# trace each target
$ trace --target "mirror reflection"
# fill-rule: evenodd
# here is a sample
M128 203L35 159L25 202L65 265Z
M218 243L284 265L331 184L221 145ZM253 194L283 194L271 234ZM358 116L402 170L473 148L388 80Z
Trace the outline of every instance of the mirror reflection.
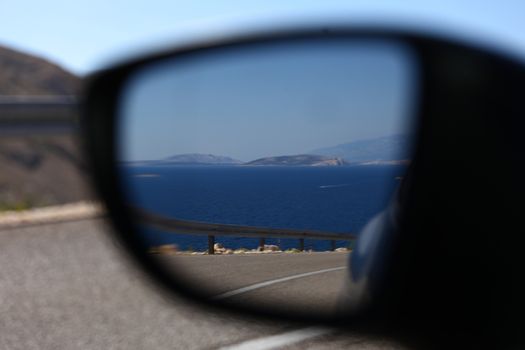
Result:
M157 62L143 68L129 80L120 101L119 140L119 167L128 202L142 223L140 233L145 249L188 278L186 282L204 290L213 299L311 313L333 313L341 302L341 292L348 282L349 257L361 230L375 216L386 208L403 178L411 159L412 103L415 83L414 60L407 48L394 42L372 40L320 39L246 45L238 47L207 50Z

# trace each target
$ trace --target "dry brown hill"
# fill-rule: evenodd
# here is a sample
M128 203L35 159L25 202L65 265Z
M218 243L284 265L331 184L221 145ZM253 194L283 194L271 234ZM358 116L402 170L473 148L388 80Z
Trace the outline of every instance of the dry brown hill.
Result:
M55 64L44 59L17 51L0 45L0 95L73 95L77 93L80 83L80 79L74 75Z
M48 134L38 135L2 133L0 137L0 211L11 209L24 209L28 207L66 203L85 199L91 197L86 185L85 170L78 146L78 141L73 135L61 134ZM57 65L46 60L4 47L0 46L0 95L19 96L50 95L76 95L80 85L80 79Z

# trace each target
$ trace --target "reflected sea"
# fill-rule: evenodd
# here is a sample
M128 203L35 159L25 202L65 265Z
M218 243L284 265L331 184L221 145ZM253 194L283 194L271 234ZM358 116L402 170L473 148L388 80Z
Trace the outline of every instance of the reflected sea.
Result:
M122 166L121 170L129 201L133 205L162 215L181 219L214 223L317 230L358 234L361 228L376 214L385 208L406 169L406 165L379 165L307 167L239 166L158 166ZM207 236L173 234L150 228L145 228L140 231L147 245L176 244L180 249L202 251L207 249ZM216 241L228 248L257 248L259 238L229 237L217 236ZM330 242L321 240L305 240L305 249L320 251L330 250ZM266 239L267 244L278 244L283 250L299 246L296 239ZM337 241L337 247L348 247L349 241Z

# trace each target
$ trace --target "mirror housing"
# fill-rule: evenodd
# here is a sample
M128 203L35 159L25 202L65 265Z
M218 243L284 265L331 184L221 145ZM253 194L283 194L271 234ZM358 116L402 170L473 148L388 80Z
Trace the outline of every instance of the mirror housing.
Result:
M525 223L521 218L521 202L525 195L522 131L525 123L521 92L525 82L524 65L501 54L455 41L417 33L371 28L316 27L239 36L217 41L198 43L138 58L97 73L89 79L84 101L84 139L96 186L108 210L117 237L135 261L168 290L208 304L206 296L182 283L146 253L136 235L128 233L138 230L133 215L125 204L125 194L115 166L117 158L116 129L117 102L127 77L145 64L168 58L175 58L206 49L301 38L368 38L394 40L410 47L420 63L419 94L416 108L417 120L416 148L410 169L396 199L396 209L391 208L365 229L365 235L375 242L373 250L364 242L358 242L353 279L365 281L359 293L369 300L367 306L343 318L317 319L312 317L309 321L348 325L360 330L405 336L417 334L428 339L439 339L444 344L452 339L499 344L516 342L523 323L513 321L525 310L522 299L525 289L522 279L525 256L520 250L524 242ZM220 309L304 321L302 316L264 311L254 307L217 304ZM394 211L395 221L389 220Z

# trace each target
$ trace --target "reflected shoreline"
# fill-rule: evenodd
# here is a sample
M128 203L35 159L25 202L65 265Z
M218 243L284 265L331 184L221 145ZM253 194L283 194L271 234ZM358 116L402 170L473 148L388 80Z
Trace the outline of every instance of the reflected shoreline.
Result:
M298 254L321 253L351 253L353 250L346 247L340 247L333 250L324 250L322 251L310 249L301 251L300 249L294 248L283 250L277 245L266 245L264 247L259 247L255 249L240 248L234 249L224 247L220 244L215 244L213 255L236 255L243 254L241 255L260 254ZM148 254L159 255L211 255L206 251L180 250L176 244L164 244L166 245L153 246L148 249Z

